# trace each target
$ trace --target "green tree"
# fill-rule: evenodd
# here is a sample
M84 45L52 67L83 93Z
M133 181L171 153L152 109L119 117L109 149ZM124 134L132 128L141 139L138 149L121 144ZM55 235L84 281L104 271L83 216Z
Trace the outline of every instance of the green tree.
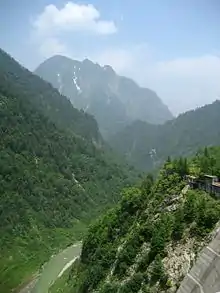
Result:
M160 255L159 253L156 257L154 262L153 265L151 276L151 283L153 284L164 279L165 274L163 265L161 256Z
M175 213L174 223L173 225L172 238L177 241L181 239L184 231L185 226L184 221L184 212L182 208L178 209Z
M111 283L106 283L103 287L102 289L101 287L100 293L114 293L118 291L119 287L119 285L113 282Z
M150 194L154 183L154 179L152 174L148 174L144 180L142 182L141 186L141 190L143 194L148 194L146 195Z

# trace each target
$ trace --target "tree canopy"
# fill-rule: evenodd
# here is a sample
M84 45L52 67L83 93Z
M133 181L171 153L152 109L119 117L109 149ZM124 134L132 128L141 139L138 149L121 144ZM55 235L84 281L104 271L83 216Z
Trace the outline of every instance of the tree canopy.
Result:
M91 116L84 114L73 108L66 98L62 96L48 84L19 65L4 52L0 51L0 159L0 292L9 292L39 268L48 258L51 254L80 238L91 220L105 209L115 204L120 197L120 189L136 179L135 173L125 164L119 164L110 152L104 149L95 120Z

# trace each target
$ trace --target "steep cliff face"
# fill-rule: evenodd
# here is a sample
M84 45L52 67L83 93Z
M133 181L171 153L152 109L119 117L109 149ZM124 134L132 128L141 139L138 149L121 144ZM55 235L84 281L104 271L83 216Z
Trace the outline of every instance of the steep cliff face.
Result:
M210 171L211 165L214 171L220 160L213 165L213 158L219 158L220 149L216 150L212 149L208 155L200 154L189 162L182 160L168 161L161 171L158 179L154 183L151 176L147 176L141 186L124 190L124 195L122 200L116 208L110 211L91 228L83 244L81 260L77 270L77 279L74 279L74 275L70 275L68 284L76 293L96 292L105 293L110 292L115 293L148 292L152 293L161 292L176 292L183 279L195 262L200 251L212 238L212 232L218 222L220 214L220 201L201 190L191 190L184 179L184 174L197 172L199 174Z

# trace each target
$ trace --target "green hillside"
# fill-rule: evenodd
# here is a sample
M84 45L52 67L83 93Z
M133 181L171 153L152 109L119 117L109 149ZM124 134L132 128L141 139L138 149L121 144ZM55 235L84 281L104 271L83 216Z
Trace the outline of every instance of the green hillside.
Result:
M211 238L210 233L219 219L220 213L220 201L201 190L192 190L188 189L184 176L189 173L195 174L195 169L198 176L204 173L219 174L220 160L220 147L199 152L196 157L189 161L181 158L173 161L169 159L161 170L158 179L154 182L152 176L148 175L140 187L125 189L122 201L92 226L84 240L80 264L66 278L66 284L62 292L87 293L85 292L116 293L143 292L147 293L166 292L175 292L187 271L194 263L198 253Z
M136 180L136 176L125 164L119 165L110 152L106 153L95 121L92 117L73 108L67 99L45 82L22 67L4 52L0 50L0 136L0 236L0 292L7 293L27 279L53 254L61 248L73 243L77 239L81 238L89 222L106 208L115 204L120 198L120 191L122 187Z
M128 161L138 168L147 171L151 171L155 169L159 169L167 158L169 156L173 157L194 155L200 147L211 146L220 144L220 130L218 126L220 123L220 101L217 101L212 104L190 111L180 115L176 118L167 122L162 125L154 125L141 121L137 121L128 126L123 130L110 138L109 142L113 148L126 157Z
M35 106L53 122L59 127L89 139L93 139L97 141L101 140L96 120L90 115L82 111L75 109L67 98L59 94L58 90L56 90L49 84L23 67L19 64L5 52L0 49L0 89L8 91L12 94L24 99L30 99Z

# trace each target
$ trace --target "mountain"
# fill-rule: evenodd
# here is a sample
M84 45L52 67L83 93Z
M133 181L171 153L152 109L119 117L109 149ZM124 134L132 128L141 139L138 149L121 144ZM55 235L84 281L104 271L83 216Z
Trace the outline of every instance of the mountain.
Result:
M190 111L180 115L176 118L167 122L162 125L154 125L141 121L136 121L131 124L110 138L109 141L112 147L120 153L125 155L128 161L138 168L144 170L148 170L158 169L168 157L184 156L193 155L201 147L216 145L220 144L220 130L218 126L220 123L220 101L217 101L212 104Z
M48 260L49 256L80 238L91 220L108 207L113 205L119 200L121 188L136 180L137 176L127 165L118 163L111 152L106 151L96 123L93 117L74 108L66 97L60 95L58 91L50 85L21 66L12 58L0 49L0 132L1 136L0 147L0 292L8 293L22 282L28 280L37 269Z
M210 172L218 170L219 175L220 157L220 147L199 152L196 157L189 161L182 158L173 161L169 160L161 170L159 176L155 182L149 174L141 186L125 189L123 198L116 208L111 210L98 220L90 229L84 241L80 260L63 280L64 285L62 292L67 293L73 292L78 293L96 292L103 293L134 293L143 292L148 293L165 292L170 293L177 292L179 285L194 264L202 248L208 245L219 227L220 203L218 199L199 189L190 189L184 178L186 174L190 173L197 168L197 175ZM203 264L201 263L198 272L204 277ZM209 285L215 279L210 274ZM215 262L216 256L213 256L213 267ZM199 287L194 285L194 290Z
M34 72L44 79L49 82L63 94L68 97L74 106L79 109L82 109L86 112L93 114L97 120L101 130L102 134L106 137L116 132L124 127L130 122L137 119L157 124L162 123L172 118L172 115L166 106L162 102L156 93L146 88L141 88L131 79L117 75L113 69L109 66L102 67L94 63L87 59L81 62L62 56L55 56L43 62Z
M42 80L35 75L30 73L28 70L21 66L15 65L15 61L7 55L4 51L0 50L0 60L1 64L0 73L5 75L4 79L1 83L1 88L11 88L11 92L15 94L23 94L23 92L30 97L35 106L54 122L59 127L68 130L86 138L92 139L98 142L100 139L100 135L97 123L95 119L92 116L73 108L69 100L65 97L61 98L59 92L53 89L52 86Z

